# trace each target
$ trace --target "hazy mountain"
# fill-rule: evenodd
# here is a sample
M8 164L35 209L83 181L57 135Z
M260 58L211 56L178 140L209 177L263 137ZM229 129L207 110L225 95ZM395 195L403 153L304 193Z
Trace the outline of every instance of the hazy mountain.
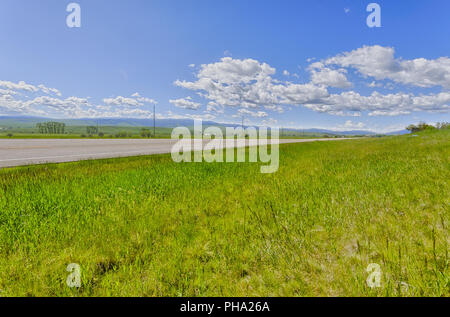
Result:
M68 126L85 126L89 125L112 126L135 127L153 127L153 119L117 118L105 118L93 119L89 118L83 119L55 119L38 117L20 116L0 116L0 126L7 127L32 127L41 122L52 121L64 122ZM336 131L324 129L290 129L284 128L282 132L311 133L338 135L374 135L377 133L370 131L358 130L340 131ZM184 126L191 127L195 124L193 119L156 119L156 127L162 127L171 128L179 126ZM219 123L212 121L203 121L203 126L208 126L212 125L226 127L233 127L240 126L240 124L231 124ZM389 134L403 134L404 131L390 132Z
M387 133L385 134L390 135L399 135L410 134L411 132L407 130L398 130L400 131L395 131Z
M51 121L55 121L64 123L68 126L93 125L114 126L134 127L153 126L153 119L117 118L104 118L94 119L90 118L72 119L57 119L38 117L18 116L14 117L10 116L0 116L0 125L5 126L9 125L14 126L33 126L37 123ZM194 122L192 119L156 119L156 126L161 127L193 126ZM207 121L203 121L203 125L219 125L215 122Z
M319 133L326 134L348 135L374 135L378 133L376 133L371 131L363 130L356 130L340 131L336 131L324 129L320 129L312 128L310 129L288 129L291 130L301 132Z

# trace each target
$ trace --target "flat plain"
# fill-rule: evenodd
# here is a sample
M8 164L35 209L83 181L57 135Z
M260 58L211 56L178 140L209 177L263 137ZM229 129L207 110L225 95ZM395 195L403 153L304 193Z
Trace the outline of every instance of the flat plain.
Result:
M280 145L280 168L276 174L261 174L258 163L174 163L168 154L21 167L0 170L0 296L450 296L450 283L448 265L449 222L450 132L446 130L392 137L359 139L339 142L317 142ZM71 262L81 265L81 288L70 288L66 285L67 267ZM366 281L370 274L367 269L372 262L380 265L380 287L370 288Z

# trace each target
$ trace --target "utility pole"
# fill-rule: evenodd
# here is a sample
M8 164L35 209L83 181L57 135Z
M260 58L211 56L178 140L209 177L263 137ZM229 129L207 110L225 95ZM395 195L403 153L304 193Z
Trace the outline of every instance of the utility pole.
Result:
M156 136L156 117L155 108L156 108L154 104L153 111L154 109L153 113L154 111L153 116L153 125L154 135L154 139Z

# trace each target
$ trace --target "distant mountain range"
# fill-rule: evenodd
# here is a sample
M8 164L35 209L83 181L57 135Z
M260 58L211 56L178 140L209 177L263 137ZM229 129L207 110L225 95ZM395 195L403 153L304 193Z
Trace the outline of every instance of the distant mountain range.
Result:
M93 119L89 118L81 119L55 119L40 117L18 116L0 116L0 126L5 127L31 127L39 123L50 121L56 121L65 123L68 126L86 126L90 125L111 126L136 127L149 127L153 126L153 119L121 118L103 118ZM283 128L284 132L290 131L299 133L313 133L339 135L374 135L379 134L374 132L366 130L359 130L337 131L322 129L310 128L312 129L301 129ZM156 127L161 127L172 128L182 126L192 127L194 124L194 119L156 119ZM234 127L241 126L238 124L232 124L220 123L212 121L203 121L203 126L209 126ZM410 133L406 130L403 130L387 133L387 135L400 135Z
M386 133L386 135L399 135L410 134L410 131L406 130L401 130L397 131Z

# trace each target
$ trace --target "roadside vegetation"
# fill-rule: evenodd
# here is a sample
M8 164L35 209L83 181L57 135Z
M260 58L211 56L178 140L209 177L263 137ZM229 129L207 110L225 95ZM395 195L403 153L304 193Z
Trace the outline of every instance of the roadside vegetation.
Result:
M424 122L420 122L420 123L416 125L412 124L405 128L412 133L423 131L437 130L442 129L450 129L450 123L446 122L438 122L436 125L436 126L431 125Z
M449 231L450 129L421 131L417 135L280 145L280 169L275 174L261 174L257 163L174 163L169 155L162 155L34 166L0 170L0 296L450 296L449 261L448 253ZM82 268L81 288L68 288L66 266L77 262ZM380 287L370 288L366 282L369 274L366 270L370 263L377 263L381 270Z
M0 130L0 138L43 139L51 138L66 139L93 138L154 138L170 138L172 128L166 128L156 127L154 136L153 128L122 126L69 126L62 124L56 125L57 123L49 122L47 123L40 124L36 127L5 127Z
M129 138L133 139L142 138L171 138L172 128L156 127L154 130L153 127L119 126L68 126L63 123L50 122L40 123L35 127L4 127L0 129L0 139L74 139L86 138L103 139L112 139ZM318 132L307 132L282 130L279 137L283 139L300 138L330 138L349 137L343 135L322 133ZM225 128L222 129L225 135Z

